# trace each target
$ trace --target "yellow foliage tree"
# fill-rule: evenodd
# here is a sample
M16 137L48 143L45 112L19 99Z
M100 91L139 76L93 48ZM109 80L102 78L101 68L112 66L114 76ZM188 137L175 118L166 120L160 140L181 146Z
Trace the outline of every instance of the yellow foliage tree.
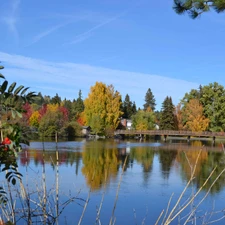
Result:
M48 104L47 106L47 110L50 111L54 112L58 111L59 107L59 105L57 104Z
M118 91L114 91L114 87L112 85L106 86L107 85L101 82L95 82L97 83L93 86L92 86L88 96L85 100L84 103L85 106L84 113L86 120L86 125L90 125L92 129L96 134L104 131L104 129L109 127L113 129L117 128L119 121L120 116L121 118L122 113L120 109L121 103L121 96L119 92Z
M209 122L210 122L208 118L205 118L204 114L203 116L203 107L200 103L198 99L191 99L187 104L185 109L184 111L185 117L186 115L187 121L185 127L186 128L189 130L198 132L200 131L204 131L208 128Z
M31 116L30 115L29 122L30 126L32 126L38 128L39 127L39 123L40 115L38 111L34 111Z

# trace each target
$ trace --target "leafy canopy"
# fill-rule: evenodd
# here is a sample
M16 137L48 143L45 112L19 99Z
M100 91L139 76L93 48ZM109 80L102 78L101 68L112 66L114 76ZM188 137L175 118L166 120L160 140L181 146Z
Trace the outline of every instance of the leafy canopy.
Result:
M90 125L92 129L96 134L99 133L104 133L104 129L109 128L116 129L119 123L119 119L122 115L123 114L121 110L121 96L119 92L114 90L114 87L111 85L107 86L107 85L101 82L95 82L97 83L93 86L92 86L88 96L85 100L84 103L85 108L84 109L84 115L86 119L86 125Z

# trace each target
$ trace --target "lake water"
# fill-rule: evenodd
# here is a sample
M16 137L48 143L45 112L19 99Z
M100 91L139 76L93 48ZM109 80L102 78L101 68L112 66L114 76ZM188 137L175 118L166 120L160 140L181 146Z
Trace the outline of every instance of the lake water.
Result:
M64 141L56 143L50 141L46 142L31 141L30 146L25 148L19 155L18 160L19 171L23 174L23 183L25 188L30 195L31 203L33 224L43 224L41 215L45 209L46 215L46 224L78 224L85 209L81 224L109 224L112 218L115 224L123 225L138 224L155 224L161 213L163 213L158 224L162 224L169 215L191 176L192 172L195 168L194 176L173 214L174 215L190 200L190 204L169 224L184 224L189 216L189 224L206 224L213 221L218 220L215 224L225 224L225 219L217 220L224 216L225 204L225 173L220 174L225 164L225 156L222 143L217 143L214 148L211 142L192 141L188 143L180 140L171 140L167 143L150 141L144 142L121 140L93 140L80 139L72 141ZM26 205L15 191L12 198L16 199L18 224L27 224L27 211L23 211ZM204 182L216 166L218 167L204 186ZM196 194L201 186L201 191L192 202L191 197ZM52 220L57 213L61 214L56 221ZM215 184L212 184L219 174L220 176ZM201 152L197 163L195 163L200 150ZM99 219L96 219L99 211Z

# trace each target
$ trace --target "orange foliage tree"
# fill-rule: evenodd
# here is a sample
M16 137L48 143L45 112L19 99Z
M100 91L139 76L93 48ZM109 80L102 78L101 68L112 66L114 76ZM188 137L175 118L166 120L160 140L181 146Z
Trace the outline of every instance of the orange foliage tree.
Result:
M176 119L177 125L178 130L182 130L184 129L183 122L183 114L180 102L176 107L175 110Z
M203 107L200 103L198 99L191 99L187 104L184 111L185 116L187 120L185 126L188 130L199 132L197 131L204 131L208 128L209 122L210 122L208 118L205 118L204 114L203 116Z

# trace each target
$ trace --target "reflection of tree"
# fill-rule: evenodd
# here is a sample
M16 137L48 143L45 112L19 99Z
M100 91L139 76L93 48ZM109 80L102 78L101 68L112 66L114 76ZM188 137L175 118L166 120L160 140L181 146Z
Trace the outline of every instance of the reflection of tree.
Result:
M180 164L182 169L184 179L185 179L189 180L191 176L192 170L193 169L196 162L196 160L200 150L200 148L194 148L184 152L180 150L177 156L177 160ZM196 165L196 167L194 177L197 178L201 177L202 176L201 171L202 165L204 165L207 161L208 156L208 152L206 150L202 150L201 154ZM196 182L196 179L195 180Z
M110 149L109 147L104 145L104 142L98 141L94 142L91 142L91 147L87 145L85 145L85 149L83 149L83 163L84 165L82 169L82 172L85 176L87 180L87 184L91 187L92 190L96 190L100 188L105 182L109 182L110 178L115 178L117 174L118 170L119 163L118 156L118 152L117 147L113 148L113 145L110 145Z
M159 159L161 166L161 171L164 179L168 179L170 171L171 168L173 163L176 158L177 154L177 151L175 150L164 150L160 149L159 152Z
M225 157L224 153L220 152L208 152L208 161L207 159L206 163L202 164L201 169L201 175L202 176L198 177L197 182L198 187L200 187L204 183L206 179L214 168L216 167L216 169L215 171L204 188L205 189L207 190L215 180L224 168L225 161ZM215 193L220 191L224 188L225 184L225 173L223 173L216 182L213 186L211 190L212 193Z
M56 164L56 156L55 151L45 151L45 155L44 153L45 158L43 160L43 151L41 150L30 149L28 150L22 151L20 154L20 163L23 165L29 165L29 164L32 158L34 161L35 165L39 165L39 164L43 165L44 162L48 164L51 164L53 168L53 170ZM76 175L77 173L77 168L79 165L82 157L81 152L63 151L63 149L61 149L59 153L59 165L65 164L66 165L70 165L72 166L75 162L76 166Z
M144 176L145 181L147 181L149 177L151 170L152 172L152 167L154 155L154 151L153 151L147 147L140 146L138 147L132 148L131 152L130 153L130 158L135 160L139 163L142 164L143 168Z

